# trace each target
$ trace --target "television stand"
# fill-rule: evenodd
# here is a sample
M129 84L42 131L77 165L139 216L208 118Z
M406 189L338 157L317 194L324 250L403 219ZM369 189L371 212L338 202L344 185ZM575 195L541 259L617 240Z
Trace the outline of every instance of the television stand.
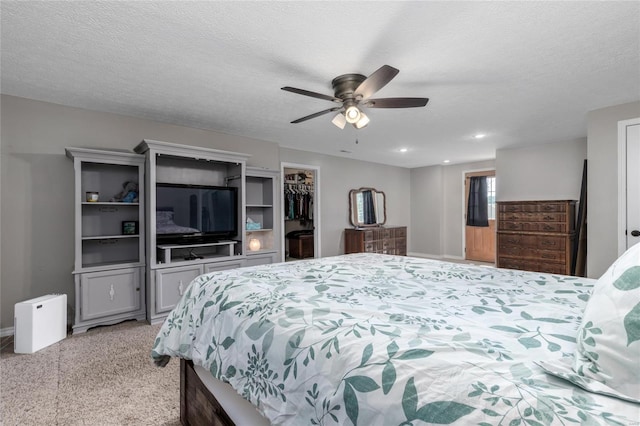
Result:
M226 240L217 242L186 244L163 244L157 246L158 251L157 256L160 263L168 264L173 262L186 261L190 261L213 258L220 257L231 257L235 256L235 245L239 242L232 240ZM198 253L194 253L197 249Z

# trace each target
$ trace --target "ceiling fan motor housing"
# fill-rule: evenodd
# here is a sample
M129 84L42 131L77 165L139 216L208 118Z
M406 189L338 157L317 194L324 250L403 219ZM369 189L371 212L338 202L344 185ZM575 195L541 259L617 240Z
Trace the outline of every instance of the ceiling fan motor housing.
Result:
M343 100L355 99L354 93L360 84L365 80L366 80L366 76L359 74L345 74L332 79L332 86L334 90L334 96Z

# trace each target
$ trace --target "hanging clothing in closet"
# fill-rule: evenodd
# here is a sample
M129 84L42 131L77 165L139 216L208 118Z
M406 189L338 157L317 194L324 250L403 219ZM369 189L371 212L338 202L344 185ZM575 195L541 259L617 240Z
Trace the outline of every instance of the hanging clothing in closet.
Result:
M307 221L313 220L313 192L310 190L309 185L295 184L289 184L285 186L285 219Z

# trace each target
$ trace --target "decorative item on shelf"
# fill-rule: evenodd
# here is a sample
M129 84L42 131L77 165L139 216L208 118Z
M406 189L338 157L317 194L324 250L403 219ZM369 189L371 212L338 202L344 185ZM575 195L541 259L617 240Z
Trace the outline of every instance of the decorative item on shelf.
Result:
M249 242L249 250L252 251L259 251L261 248L261 244L260 240L256 238L252 238Z
M111 202L116 202L133 203L138 202L138 183L133 181L127 181L123 183L123 190L110 199Z
M136 235L139 233L138 228L138 221L122 221L122 234L125 235Z
M251 218L247 218L246 226L246 230L258 230L262 229L262 224L259 222L254 222Z
M86 192L86 201L89 202L98 202L99 198L99 192Z

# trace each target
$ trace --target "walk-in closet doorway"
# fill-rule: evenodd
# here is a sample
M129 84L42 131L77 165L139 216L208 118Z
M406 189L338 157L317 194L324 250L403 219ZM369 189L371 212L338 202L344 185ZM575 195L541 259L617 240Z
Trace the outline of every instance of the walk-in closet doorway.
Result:
M320 169L316 166L282 162L281 166L282 198L281 202L282 210L282 242L281 251L283 261L290 261L308 258L320 257L320 196L319 191Z

